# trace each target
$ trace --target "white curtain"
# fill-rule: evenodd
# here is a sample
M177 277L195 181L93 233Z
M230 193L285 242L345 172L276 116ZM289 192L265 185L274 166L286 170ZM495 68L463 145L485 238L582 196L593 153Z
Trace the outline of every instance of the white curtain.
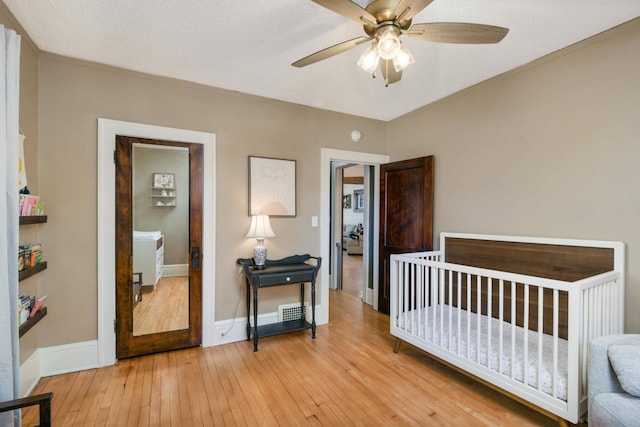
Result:
M19 123L18 119L19 103L19 82L20 36L0 24L0 205L0 402L19 398L19 352L17 303L18 293L18 269L17 260L18 238L18 169L19 147ZM0 414L0 426L20 426L19 410L12 413Z

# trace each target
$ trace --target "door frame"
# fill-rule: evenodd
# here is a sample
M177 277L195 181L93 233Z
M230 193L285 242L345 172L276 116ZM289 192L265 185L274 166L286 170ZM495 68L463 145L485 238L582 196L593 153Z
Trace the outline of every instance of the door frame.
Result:
M97 220L98 246L98 367L113 365L116 361L115 333L114 329L115 313L115 166L114 162L115 136L120 135L151 139L168 140L203 144L204 157L203 219L202 262L202 347L215 346L215 222L215 151L216 135L212 133L98 118L98 216Z
M332 173L331 162L360 163L373 166L375 171L375 183L374 194L379 194L379 175L380 165L389 162L389 155L384 155L325 148L321 148L321 152L320 225L320 249L321 257L326 260L330 260L332 224L331 199ZM320 283L321 304L318 308L318 323L324 324L329 322L329 294L330 282L328 261L321 266ZM374 210L374 223L370 232L374 233L373 252L373 277L374 295L373 308L377 309L378 276L377 272L379 221L379 199L377 196L370 207ZM336 271L334 264L332 271ZM332 261L335 263L335 256Z

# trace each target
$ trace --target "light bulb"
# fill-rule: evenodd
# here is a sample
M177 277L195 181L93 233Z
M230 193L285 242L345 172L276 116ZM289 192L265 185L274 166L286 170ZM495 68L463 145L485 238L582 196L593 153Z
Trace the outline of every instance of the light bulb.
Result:
M365 51L358 60L357 65L369 73L373 73L377 67L380 59L380 55L378 54L375 41Z
M393 27L390 26L383 30L382 31L378 43L378 50L380 57L386 60L389 60L395 57L400 49L400 45L401 43Z
M400 49L396 55L393 59L393 63L395 71L399 72L406 68L409 65L415 62L414 58L411 52L404 43L400 42Z

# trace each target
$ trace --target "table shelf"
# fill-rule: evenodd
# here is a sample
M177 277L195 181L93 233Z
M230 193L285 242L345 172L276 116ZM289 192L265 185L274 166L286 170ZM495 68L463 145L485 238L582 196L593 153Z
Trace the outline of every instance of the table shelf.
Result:
M275 323L263 325L258 325L258 337L266 337L289 332L300 331L312 328L312 324L308 321L301 319L295 320Z

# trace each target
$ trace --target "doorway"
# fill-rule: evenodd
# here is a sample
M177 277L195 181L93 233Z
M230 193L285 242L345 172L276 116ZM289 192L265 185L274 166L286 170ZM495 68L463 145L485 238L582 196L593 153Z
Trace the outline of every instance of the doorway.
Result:
M98 119L98 320L97 367L113 365L116 361L115 324L116 317L115 286L115 235L115 171L114 156L116 135L125 135L143 138L177 141L200 144L204 151L203 216L206 220L202 222L203 238L201 255L202 265L202 347L208 347L216 344L215 323L215 196L216 181L215 166L215 134L211 133L129 122L105 119Z
M336 225L337 218L334 207L339 206L342 210L342 197L336 202L335 190L336 184L336 164L344 165L354 163L369 165L371 169L371 183L374 194L379 192L379 165L389 162L389 157L385 155L338 150L323 148L321 152L321 197L320 204L322 214L320 218L321 250L321 257L330 261L322 265L320 279L320 299L321 303L318 309L318 324L326 324L329 320L329 289L335 287L331 285L336 280L336 263L338 258L336 252L342 239L342 229L341 224ZM373 307L377 310L377 262L372 262L378 259L378 230L379 204L377 199L369 198L370 210L372 216L370 229L372 270L368 274L372 276L373 290ZM367 264L366 259L368 250L363 249L363 262Z
M202 268L201 264L202 224L203 150L200 144L138 138L118 135L116 139L116 295L116 355L118 359L200 345L202 321ZM169 273L170 266L175 266L173 275Z
M347 290L355 295L365 303L372 305L372 284L370 280L371 262L371 256L370 251L372 247L369 243L371 233L370 222L368 215L370 210L368 202L371 200L369 180L365 180L365 175L368 179L371 172L369 165L359 164L339 165L336 169L335 202L341 200L342 210L338 206L334 209L336 227L340 223L341 233L340 240L335 244L338 249L335 253L340 259L336 260L336 279L333 287L337 290ZM364 262L365 258L369 264L365 266Z

